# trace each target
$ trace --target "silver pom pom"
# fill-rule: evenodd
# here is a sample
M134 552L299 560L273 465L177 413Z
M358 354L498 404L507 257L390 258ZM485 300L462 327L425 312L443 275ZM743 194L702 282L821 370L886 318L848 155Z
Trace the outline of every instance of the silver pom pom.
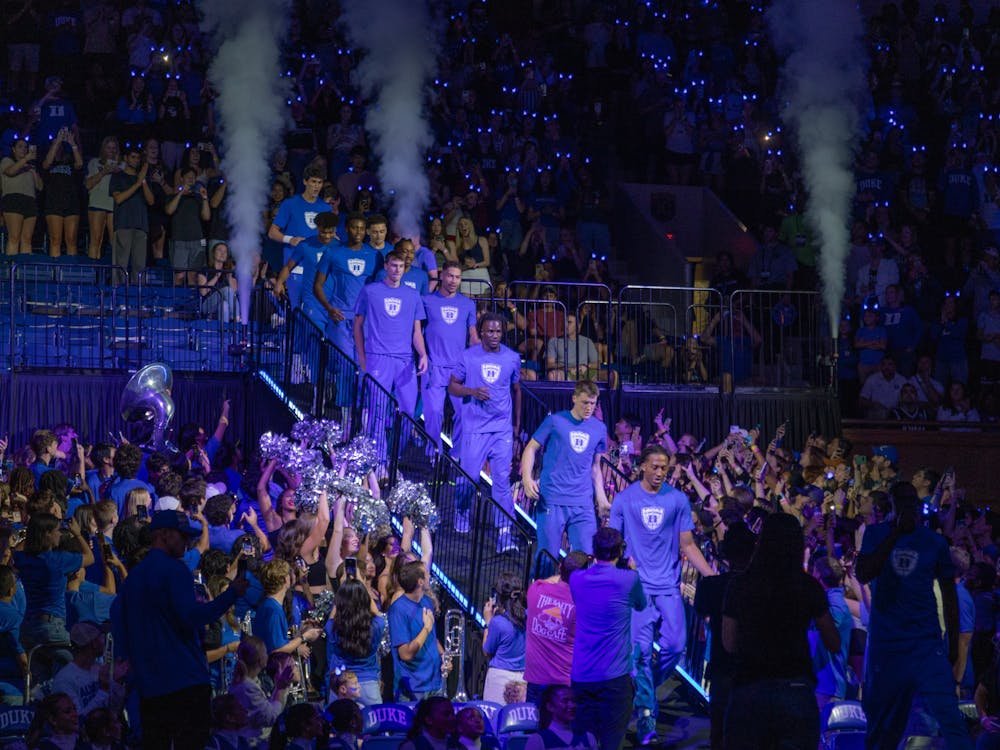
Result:
M322 497L323 493L327 491L335 475L321 463L317 461L305 469L302 473L300 485L295 489L295 500L296 506L299 510L314 514L318 512L319 503ZM332 504L328 493L327 501L332 511Z
M335 446L342 440L343 432L341 425L332 420L306 418L307 419L297 423L292 428L291 435L294 440L305 443L308 448L320 448L332 455Z
M337 452L337 458L344 463L345 471L345 476L351 479L358 480L366 478L371 471L375 469L379 462L378 454L374 440L366 436L357 436L349 442L347 446Z
M386 503L382 499L373 497L370 492L361 487L363 494L354 498L350 505L348 518L351 525L359 534L365 535L372 531L379 525L388 523L390 517Z
M438 511L425 485L403 479L398 481L391 491L387 499L387 504L391 512L398 517L408 516L415 526L427 528L432 531L436 529L439 522Z
M289 440L283 435L277 435L271 432L266 432L260 436L259 447L261 455L264 460L281 459L287 455L290 445Z

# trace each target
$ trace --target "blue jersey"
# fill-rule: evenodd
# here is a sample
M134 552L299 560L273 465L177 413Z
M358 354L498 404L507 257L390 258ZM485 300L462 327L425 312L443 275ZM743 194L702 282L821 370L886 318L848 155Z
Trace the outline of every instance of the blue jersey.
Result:
M476 325L476 305L467 297L459 293L451 297L445 297L439 292L423 296L426 319L424 334L430 364L437 366L452 366L457 362L468 345L469 328Z
M484 401L467 396L463 401L461 417L463 434L509 432L513 430L511 386L520 381L520 356L502 344L496 353L487 352L480 343L464 350L456 366L454 377L470 389L485 386L489 389L490 398Z
M375 282L364 287L358 297L355 307L355 314L364 316L365 355L371 354L408 358L412 357L412 341L415 322L425 318L424 309L418 293L408 286L390 287L386 282Z
M315 219L318 214L329 211L329 205L318 198L313 203L309 203L299 194L283 201L280 205L272 223L288 236L308 238L317 235ZM290 258L293 248L289 245L284 245L283 262L287 263Z
M329 282L323 286L330 304L339 309L348 320L353 318L355 305L362 288L372 280L377 269L377 252L365 243L356 251L343 244L332 244L324 254L317 268L317 272L325 274Z
M429 274L437 272L437 263L435 255L433 251L425 246L421 246L416 251L413 266L421 269L425 271Z
M292 270L292 274L301 275L303 284L303 288L301 292L301 305L309 312L323 312L312 291L313 283L320 262L324 255L334 244L322 245L317 237L309 237L291 250L290 259L296 263L296 267ZM332 283L329 278L323 287L329 299Z
M628 553L634 560L646 594L674 593L679 592L681 571L679 541L680 532L694 530L689 500L686 495L666 484L655 494L647 492L640 482L635 482L616 495L610 512L610 525L621 531L628 545Z
M403 275L400 283L416 290L422 296L429 294L429 278L427 272L420 268L414 265L407 271ZM384 279L386 275L384 268L376 274L376 280L380 281Z
M938 620L934 583L936 579L954 578L954 571L947 540L926 527L918 526L914 532L900 537L893 548L886 563L873 583L872 609L869 630L869 644L873 647L888 646L903 650L916 642L940 641L942 635ZM861 555L872 555L891 533L893 525L890 521L866 528L860 551Z
M428 597L424 596L418 604L403 595L391 604L388 614L389 631L393 648L393 658L396 677L399 682L407 681L412 692L425 692L437 690L441 685L441 657L437 647L437 640L433 633L426 638L422 646L408 662L399 658L398 648L414 640L423 628L422 609L433 609L434 605Z
M602 422L592 416L580 422L568 410L549 415L531 437L545 448L540 483L540 491L548 505L590 507L593 499L593 487L591 470L596 456L606 451L606 430Z

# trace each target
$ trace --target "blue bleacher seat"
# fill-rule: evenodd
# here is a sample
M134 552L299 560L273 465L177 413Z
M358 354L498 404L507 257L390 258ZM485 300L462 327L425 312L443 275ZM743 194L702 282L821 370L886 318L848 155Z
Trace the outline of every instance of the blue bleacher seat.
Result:
M533 733L527 733L525 734L516 734L507 736L506 740L503 746L504 750L524 750L529 740Z
M860 701L835 701L824 706L821 712L821 730L824 734L828 732L851 731L864 731L868 723Z
M368 735L395 734L405 734L411 725L413 717L413 710L407 705L396 703L387 703L363 708L363 717L363 734Z
M829 738L824 742L824 747L828 750L864 750L866 743L866 733L863 731L843 731L831 734Z
M536 731L538 726L538 710L536 704L524 702L520 703L507 704L500 709L496 723L498 736L527 733Z
M364 746L365 750L397 750L407 739L404 734L394 734L396 735L377 736L369 737L364 740Z

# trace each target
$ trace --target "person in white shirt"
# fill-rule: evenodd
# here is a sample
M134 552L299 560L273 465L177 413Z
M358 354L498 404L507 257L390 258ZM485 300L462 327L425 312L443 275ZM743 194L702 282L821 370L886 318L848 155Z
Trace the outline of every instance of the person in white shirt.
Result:
M96 708L105 707L120 700L123 694L123 688L119 683L112 681L111 669L109 665L99 665L98 660L105 652L107 635L95 624L90 622L78 622L70 629L70 640L74 653L73 660L64 666L55 676L52 686L52 691L65 693L71 697L80 715L84 716Z
M880 235L870 235L869 243L870 261L858 270L855 288L856 295L862 300L874 294L878 297L880 305L886 305L885 291L888 286L899 283L899 268L895 261L883 258L885 243L884 238Z
M870 375L862 387L860 395L860 405L867 419L888 419L890 411L898 406L901 388L908 381L903 376L897 373L895 360L887 354L879 365L879 371Z

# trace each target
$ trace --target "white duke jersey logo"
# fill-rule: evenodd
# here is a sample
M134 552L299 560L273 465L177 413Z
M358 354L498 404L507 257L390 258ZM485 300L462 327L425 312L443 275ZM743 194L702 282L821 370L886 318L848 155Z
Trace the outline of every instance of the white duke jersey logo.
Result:
M413 289L416 289L416 284L415 282L407 281L402 282L407 286Z
M493 363L481 363L481 374L483 378L488 384L492 384L496 383L501 373L502 368L501 365Z
M590 435L584 431L573 430L569 432L570 446L578 454L582 453L589 446Z
M644 526L651 531L656 531L663 523L665 515L664 508L657 506L651 506L641 508L641 515Z
M306 223L308 227L312 229L316 229L315 219L319 212L308 211L304 213L304 218Z
M445 323L450 325L455 323L457 320L459 311L457 307L451 306L444 306L440 308L441 316Z
M366 267L366 261L362 258L349 258L347 261L347 269L356 277L364 274Z
M390 297L386 297L384 300L384 307L387 314L391 317L396 317L401 310L402 302L400 298Z
M919 553L914 550L895 548L891 554L891 563L894 570L899 577L906 577L912 573L916 568L919 561Z

